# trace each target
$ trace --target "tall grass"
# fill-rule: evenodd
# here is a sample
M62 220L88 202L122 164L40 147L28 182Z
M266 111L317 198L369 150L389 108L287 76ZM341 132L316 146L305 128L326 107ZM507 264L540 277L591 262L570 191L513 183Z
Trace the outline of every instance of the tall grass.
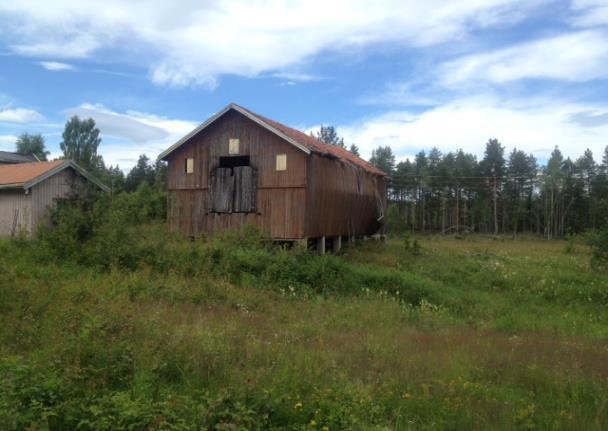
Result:
M589 250L582 245L566 255L562 242L504 241L472 237L467 240L424 238L413 253L413 239L386 244L363 244L339 256L318 256L302 249L286 250L260 241L259 233L252 229L215 238L192 241L171 234L143 202L132 204L144 194L62 208L55 218L56 228L32 240L0 241L0 391L0 429L142 429L218 429L319 429L605 429L608 425L608 300L606 279L589 269Z

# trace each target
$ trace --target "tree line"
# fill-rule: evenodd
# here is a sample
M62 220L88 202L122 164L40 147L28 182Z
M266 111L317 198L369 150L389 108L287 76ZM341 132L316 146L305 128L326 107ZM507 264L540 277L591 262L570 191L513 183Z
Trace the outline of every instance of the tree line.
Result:
M124 191L131 192L136 190L144 184L159 192L165 191L166 185L166 163L160 160L152 161L144 154L140 155L136 164L126 176L119 166L106 165L102 156L98 151L100 145L102 141L100 132L92 118L82 119L77 116L73 116L66 122L62 136L62 140L59 145L62 152L61 158L72 160L111 188L113 193ZM26 132L20 135L15 143L15 153L32 156L41 161L46 161L51 153L47 150L44 137L40 134L31 134Z
M413 159L397 162L390 146L381 146L373 150L369 161L389 175L389 202L388 221L390 230L451 233L472 232L503 234L534 233L550 239L608 227L608 146L597 160L588 148L579 158L564 157L557 146L544 166L532 155L516 148L506 154L504 145L496 139L490 139L486 144L483 159L461 150L444 154L436 148L418 153ZM113 192L134 191L144 184L158 192L166 190L167 163L151 160L143 153L127 175L117 166L107 166L98 151L101 141L100 132L93 119L81 119L77 115L66 122L60 146L64 158L73 160L109 186ZM21 154L34 154L39 160L46 160L49 154L42 136L24 133L16 141L16 151ZM327 144L347 147L333 126L323 126L312 136ZM358 147L352 143L348 150L359 156Z
M476 232L502 234L534 233L552 239L608 226L608 146L597 161L589 148L577 159L566 158L556 146L545 166L541 165L533 155L517 149L506 154L504 146L496 139L490 139L486 144L483 158L479 161L475 155L460 150L444 154L436 148L418 153L414 158L397 163L390 147L377 147L369 161L390 175L389 199L389 228L397 231L440 232L445 233Z

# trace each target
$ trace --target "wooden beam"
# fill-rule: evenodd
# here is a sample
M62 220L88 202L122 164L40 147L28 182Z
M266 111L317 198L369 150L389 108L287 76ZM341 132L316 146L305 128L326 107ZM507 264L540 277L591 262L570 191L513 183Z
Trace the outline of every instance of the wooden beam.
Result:
M332 250L334 254L336 254L340 252L342 244L342 237L340 236L338 236L333 238L332 246Z
M324 236L317 238L317 252L320 254L325 254L325 244L326 246L325 236Z

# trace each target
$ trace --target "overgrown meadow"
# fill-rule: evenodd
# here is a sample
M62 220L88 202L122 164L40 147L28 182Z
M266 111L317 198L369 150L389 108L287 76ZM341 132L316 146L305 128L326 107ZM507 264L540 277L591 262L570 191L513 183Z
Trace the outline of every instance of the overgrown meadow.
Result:
M54 215L55 229L44 231L35 239L0 240L0 430L69 430L229 430L262 429L308 430L477 429L608 429L608 275L591 264L591 251L582 240L550 241L480 237L394 237L386 244L364 242L338 256L318 256L304 249L288 250L263 242L254 230L191 241L166 231L162 218L164 198L143 188L136 193L64 206Z

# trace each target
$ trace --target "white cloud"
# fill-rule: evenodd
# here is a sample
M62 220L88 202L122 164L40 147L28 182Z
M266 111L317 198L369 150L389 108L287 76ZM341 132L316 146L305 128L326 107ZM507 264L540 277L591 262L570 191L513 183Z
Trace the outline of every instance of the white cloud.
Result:
M47 70L52 71L58 71L75 70L75 68L71 65L66 63L51 61L41 61L37 63Z
M427 81L424 85L414 85L414 82L403 82L401 83L388 83L383 90L371 92L357 99L357 103L364 105L379 105L402 106L425 106L425 107L437 105L439 102L438 98L431 95L429 90L431 86Z
M573 0L571 7L574 12L574 15L571 21L577 26L584 27L591 27L604 25L608 25L608 3L604 0Z
M419 113L404 111L394 111L353 124L338 127L346 142L355 143L359 146L364 157L369 157L373 148L382 145L389 145L401 159L436 146L445 153L460 148L482 157L486 141L490 138L497 138L510 149L516 147L527 152L533 152L537 158L544 159L557 144L566 156L577 157L588 147L599 157L608 142L608 121L597 121L585 124L572 120L580 112L608 113L608 105L602 107L565 103L558 103L554 100L516 101L507 102L491 97L477 97L457 100L442 106Z
M581 82L608 76L608 31L598 30L591 30L572 33L525 43L487 53L471 55L443 64L440 70L442 83L452 86L468 83L476 85L480 79L496 83L503 83L524 78L547 78Z
M7 108L0 111L0 123L29 123L38 122L43 120L43 116L35 110L20 108L13 109Z
M279 72L271 74L271 76L276 78L283 79L289 82L295 83L296 82L302 82L317 81L325 79L317 75L300 72L290 72L284 71L286 72Z
M0 135L0 150L5 151L13 151L14 149L16 140L18 139L17 136L11 135Z
M173 2L157 1L144 2L59 0L51 2L39 0L22 0L18 2L5 2L0 5L0 17L7 24L3 30L4 37L15 52L25 55L64 58L89 57L102 50L127 50L133 46L146 57L151 79L160 84L180 86L194 84L215 87L219 75L257 76L262 73L293 70L314 56L326 52L357 49L369 45L388 42L409 46L428 46L462 38L475 28L510 24L524 18L530 9L550 0L461 0L457 2L405 0L338 0L330 2L319 0L273 1L253 0L249 1L223 0L215 2L194 2L187 0Z
M127 111L123 113L113 111L99 104L86 103L64 111L67 116L77 115L83 118L93 118L101 132L103 141L100 150L107 164L119 165L124 168L128 168L134 165L139 155L143 153L147 154L151 159L155 159L159 153L174 143L198 125L189 121L171 119L151 114L134 111Z

